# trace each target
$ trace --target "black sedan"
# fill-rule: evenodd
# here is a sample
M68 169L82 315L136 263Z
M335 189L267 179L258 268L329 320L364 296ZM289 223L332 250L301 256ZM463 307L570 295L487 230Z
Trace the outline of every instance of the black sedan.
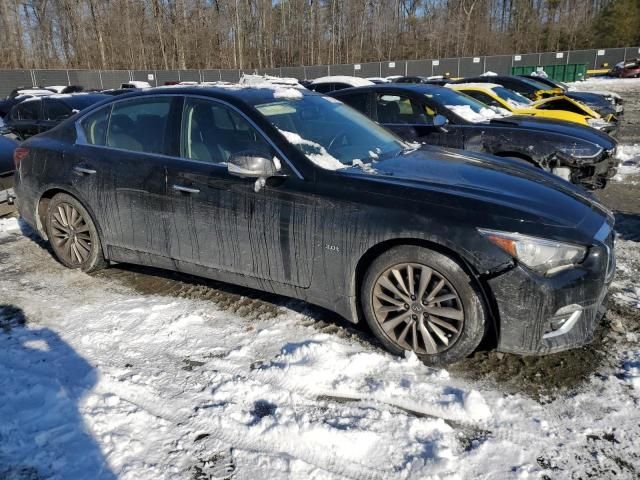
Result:
M337 100L300 89L252 87L166 88L117 97L23 143L15 152L19 162L15 187L23 220L48 239L58 260L67 267L93 271L112 261L149 265L185 272L302 299L333 310L353 322L363 318L385 346L396 355L411 350L434 365L459 360L473 351L487 332L497 336L497 347L502 351L543 354L588 343L603 312L603 304L614 268L611 213L580 189L546 172L507 159L439 148L417 149Z
M110 97L106 95L77 93L79 94L63 94L29 98L13 106L4 120L6 128L20 139L25 139L31 136L48 130L52 128L63 120L84 109Z
M332 96L354 107L407 140L423 142L429 144L488 153L504 157L516 158L558 175L567 180L592 189L603 188L609 179L616 174L617 161L614 155L617 143L611 136L592 128L567 122L523 116L503 116L482 103L448 88L421 84L389 84L347 89L332 93Z

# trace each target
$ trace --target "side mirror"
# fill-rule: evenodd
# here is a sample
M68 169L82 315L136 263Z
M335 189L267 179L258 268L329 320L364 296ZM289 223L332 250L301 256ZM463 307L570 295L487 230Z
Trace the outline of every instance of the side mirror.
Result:
M229 158L227 164L227 169L230 174L244 178L267 178L275 176L279 174L279 169L275 164L273 159L267 157L264 153L252 151L246 151L233 154Z
M446 126L449 122L447 118L441 114L437 114L433 119L433 126L440 131L446 133L448 132Z

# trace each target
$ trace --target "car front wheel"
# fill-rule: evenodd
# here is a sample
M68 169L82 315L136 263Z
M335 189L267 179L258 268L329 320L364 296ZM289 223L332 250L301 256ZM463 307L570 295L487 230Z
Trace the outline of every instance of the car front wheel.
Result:
M413 351L426 363L432 365L448 364L462 359L472 353L477 347L485 334L486 314L484 304L472 279L455 260L438 252L418 246L398 246L389 250L377 258L368 269L361 287L361 302L365 318L372 331L392 353L401 354L405 351Z
M67 194L62 193L54 196L49 202L46 219L47 235L54 253L58 260L68 268L80 269L86 272L98 270L106 266L98 233L94 223L85 207L75 198Z

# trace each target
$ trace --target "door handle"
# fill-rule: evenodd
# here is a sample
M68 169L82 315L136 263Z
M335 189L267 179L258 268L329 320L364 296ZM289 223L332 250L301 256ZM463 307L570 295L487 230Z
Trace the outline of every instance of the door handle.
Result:
M74 172L83 175L92 175L97 173L97 170L79 166L75 166L73 169Z
M196 194L200 192L200 190L198 189L188 187L174 184L172 187L174 191L192 194Z

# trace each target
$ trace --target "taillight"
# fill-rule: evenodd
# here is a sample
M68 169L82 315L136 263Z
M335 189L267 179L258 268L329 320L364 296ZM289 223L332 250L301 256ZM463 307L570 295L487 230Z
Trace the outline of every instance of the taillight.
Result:
M17 170L19 169L20 163L20 162L28 156L29 150L23 147L19 147L14 150L13 157L15 168Z

